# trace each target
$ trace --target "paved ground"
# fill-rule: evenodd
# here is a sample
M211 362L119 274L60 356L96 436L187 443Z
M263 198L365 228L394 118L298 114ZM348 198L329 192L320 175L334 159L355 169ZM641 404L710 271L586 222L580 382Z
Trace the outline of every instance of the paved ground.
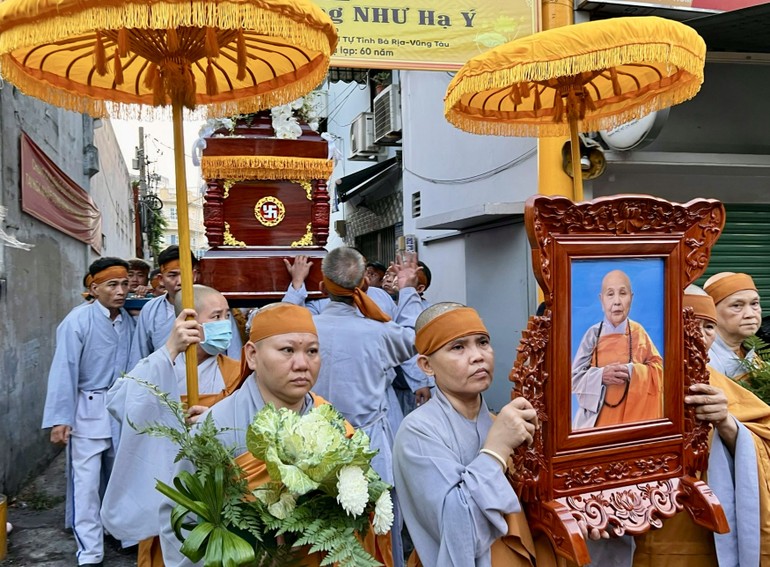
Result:
M8 553L6 559L0 562L0 567L23 567L28 566L51 567L75 567L77 563L75 558L76 546L72 534L64 529L64 504L65 496L64 451L62 451L45 472L24 488L8 506L8 519L13 525L13 531L8 537ZM132 567L136 565L136 554L120 554L110 545L105 543L104 567Z
M28 566L51 567L73 567L77 565L75 557L76 546L73 536L64 529L64 500L65 496L64 453L63 450L47 470L26 487L8 506L8 519L13 525L13 531L8 537L8 553L6 559L0 562L0 567L21 567ZM136 565L136 556L119 554L109 544L105 544L106 552L104 562L105 567L128 567Z

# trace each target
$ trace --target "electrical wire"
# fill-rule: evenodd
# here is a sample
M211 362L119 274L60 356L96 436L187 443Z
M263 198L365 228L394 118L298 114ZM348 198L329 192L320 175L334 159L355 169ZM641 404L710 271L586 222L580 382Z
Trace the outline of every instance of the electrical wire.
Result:
M486 172L462 178L450 179L437 179L424 176L404 166L403 170L407 171L416 177L424 181L435 184L455 185L478 181L490 178L513 167L537 154L537 147L534 147L511 161Z
M348 93L344 95L344 97L335 107L332 112L330 112L327 118L327 122L332 122L338 126L342 128L347 127L351 125L353 121L347 124L341 124L332 119L339 113L339 111L343 108L344 104L351 95L357 90L362 91L369 87L366 85L359 85L355 82L351 84L351 88Z

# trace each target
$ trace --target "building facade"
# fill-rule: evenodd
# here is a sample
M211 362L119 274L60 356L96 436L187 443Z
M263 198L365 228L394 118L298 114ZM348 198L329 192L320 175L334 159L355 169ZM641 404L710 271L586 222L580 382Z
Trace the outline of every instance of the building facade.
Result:
M537 139L470 135L451 126L443 116L443 99L452 74L443 72L402 71L393 74L400 91L401 137L399 164L401 175L379 184L376 177L383 175L378 167L394 155L394 146L374 147L369 162L345 160L335 171L330 187L336 188L333 225L343 231L345 244L367 247L368 239L382 241L391 235L415 235L419 254L433 271L433 282L425 297L432 301L457 301L476 307L490 330L497 360L495 380L486 400L497 410L510 399L509 373L521 332L538 305L538 289L531 268L531 252L523 223L524 201L539 191ZM584 181L585 199L616 194L649 194L682 204L694 198L713 198L724 202L728 213L725 231L715 248L707 274L722 270L751 272L770 311L770 184L770 134L765 126L764 93L770 81L770 43L765 34L751 32L770 21L766 4L736 22L699 23L708 46L705 83L696 98L668 110L633 148L613 150L598 133L586 133L603 150L608 166L599 178ZM341 119L329 120L329 130L339 137L345 159L350 157L355 131L345 132L361 112L376 113L371 84L338 83L331 86L330 112ZM576 22L631 13L687 20L698 30L695 19L737 17L744 11L720 15L718 10L682 10L669 6L659 10L655 5L618 8L617 3L581 2L575 14ZM368 180L352 179L363 162L372 175ZM401 203L401 215L391 213L393 201Z
M0 229L11 240L0 240L0 440L0 492L13 495L30 474L45 466L57 451L48 441L48 432L40 429L47 386L47 377L55 346L56 327L68 312L82 301L83 279L89 264L100 256L125 256L134 248L130 217L131 194L126 167L120 158L109 124L96 122L89 117L59 109L25 96L7 83L0 91L0 169L2 177L0 204L7 210ZM55 199L57 187L66 186L89 197L101 220L101 229L88 244L54 227L56 214L50 214L46 223L23 209L30 204L22 192L31 188L46 191ZM22 176L22 148L32 146L39 150L37 166ZM26 178L42 170L41 179L54 179L49 187L38 180ZM13 240L34 245L30 250L14 247ZM71 210L76 217L79 210Z
M199 259L208 248L208 244L203 223L203 197L198 190L188 190L188 211L190 231L190 243L191 251ZM164 238L163 247L179 244L178 212L175 189L168 186L168 180L161 178L157 191L157 196L164 205L160 212L166 222L166 226L164 230Z

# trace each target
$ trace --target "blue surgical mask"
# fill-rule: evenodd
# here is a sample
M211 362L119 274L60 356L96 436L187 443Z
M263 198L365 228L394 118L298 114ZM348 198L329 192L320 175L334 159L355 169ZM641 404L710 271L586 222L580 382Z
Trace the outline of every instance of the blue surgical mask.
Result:
M204 339L200 344L201 348L208 354L213 356L224 353L229 347L233 334L231 321L229 320L220 320L203 323L202 325L204 332Z

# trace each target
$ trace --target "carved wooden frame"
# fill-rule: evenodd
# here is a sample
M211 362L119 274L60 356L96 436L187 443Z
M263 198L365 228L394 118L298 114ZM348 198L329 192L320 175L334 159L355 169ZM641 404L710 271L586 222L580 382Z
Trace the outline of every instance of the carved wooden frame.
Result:
M534 196L526 202L525 223L532 250L534 271L545 297L546 314L531 318L521 340L511 374L514 394L526 397L536 409L542 425L530 447L522 446L514 453L508 479L525 505L531 528L546 534L559 554L581 565L591 562L580 526L605 530L615 536L640 534L662 525L662 520L686 508L696 523L722 534L728 530L723 510L707 485L698 479L698 473L707 467L709 426L695 419L693 410L682 401L689 385L708 381L707 355L697 322L689 309L682 313L682 292L706 270L711 248L725 224L724 207L716 200L697 199L682 205L647 196L623 195L576 203L562 197ZM563 344L570 341L571 305L571 261L577 258L663 258L665 303L664 416L660 419L614 426L572 430L571 413L563 409L571 407L571 349Z

